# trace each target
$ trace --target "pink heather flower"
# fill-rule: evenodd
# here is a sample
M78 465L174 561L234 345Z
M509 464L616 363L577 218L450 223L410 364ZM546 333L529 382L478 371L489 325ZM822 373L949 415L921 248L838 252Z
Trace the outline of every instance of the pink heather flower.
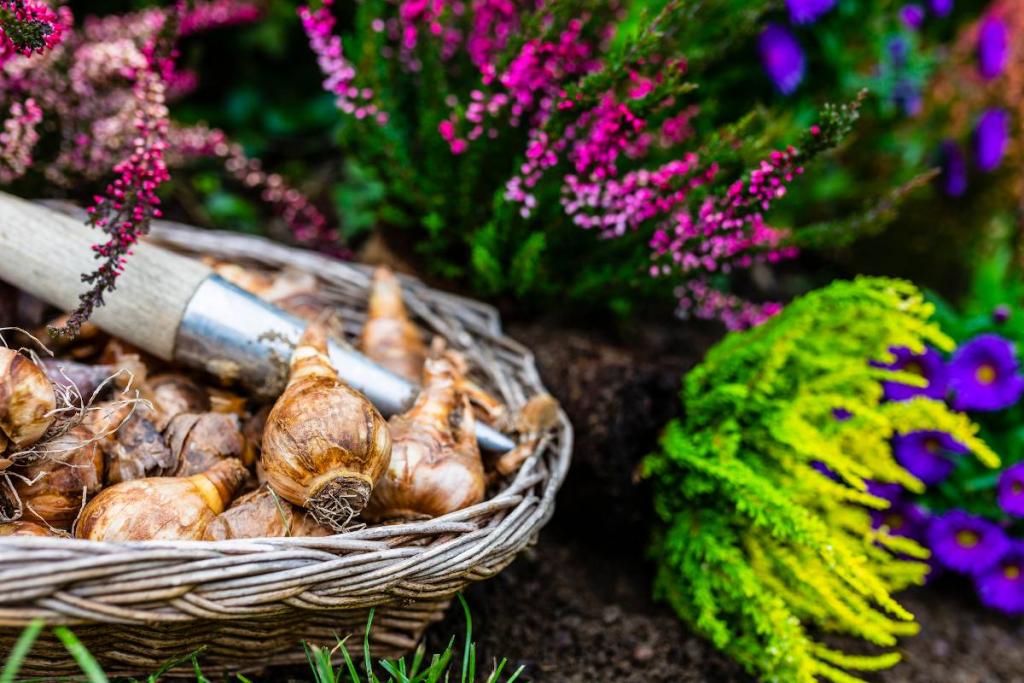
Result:
M341 38L333 33L335 21L330 11L334 0L322 0L321 5L318 9L312 10L307 6L300 7L298 11L311 48L316 55L321 70L325 76L323 84L324 90L336 96L336 105L344 113L352 115L358 119L371 118L382 124L386 121L386 116L372 100L372 93L357 87L354 83L356 73L353 65L344 57Z
M61 42L65 30L70 27L71 19L70 10L62 7L55 11L44 0L0 0L0 65L18 53L24 56L42 53L53 48Z
M0 183L9 183L23 175L32 163L32 152L39 139L37 128L43 117L43 112L34 99L29 98L23 102L14 102L10 108L10 114L3 124L3 132L0 132Z

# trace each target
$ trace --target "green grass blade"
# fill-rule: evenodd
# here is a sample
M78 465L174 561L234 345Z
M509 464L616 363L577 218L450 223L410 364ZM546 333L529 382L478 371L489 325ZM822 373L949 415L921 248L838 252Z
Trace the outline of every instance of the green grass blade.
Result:
M339 640L340 649L345 663L347 667L350 679L350 683L361 683L361 679L356 666L349 653L345 643L348 639L348 636L343 640Z
M72 656L90 683L109 683L105 674L95 659L76 636L66 627L59 626L54 629L54 633Z
M385 660L381 660L380 663L381 667L390 674L392 678L391 683L410 683L408 676L403 671L401 667L392 662Z
M370 650L369 639L376 608L371 608L368 619L364 635L363 647L364 659L364 663L368 679L368 683L380 683L374 673Z
M425 656L425 647L422 642L415 651L409 673L409 677L415 677L417 674Z
M252 683L252 681L247 677L242 674L236 674L236 678L238 679L239 683Z
M513 674L506 683L514 683L519 677L525 669L525 665L521 665Z
M0 674L0 683L12 683L41 631L44 626L43 620L34 620L23 630L8 657Z
M506 665L507 661L506 659L503 659L499 662L498 662L494 670L487 680L487 683L498 683L501 674L503 670Z
M155 672L149 675L147 679L148 683L158 683L161 678L170 670L192 660L206 650L206 646L203 646L183 656L168 660L158 668Z
M193 672L196 679L196 683L210 683L209 679L205 677L202 673L199 663L197 654L193 653L191 656L191 660L193 665Z
M475 658L471 656L472 646L472 619L468 604L460 592L457 596L461 604L466 620L466 634L464 644L464 648L462 668L462 683L472 683L475 677L475 671L470 670L470 661Z

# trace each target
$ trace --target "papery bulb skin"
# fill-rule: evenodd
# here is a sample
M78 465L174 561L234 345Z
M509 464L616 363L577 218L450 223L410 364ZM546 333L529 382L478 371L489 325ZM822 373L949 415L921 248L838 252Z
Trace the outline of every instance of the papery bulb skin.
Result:
M424 387L412 408L404 414L393 417L390 422L393 444L391 461L387 471L378 483L363 516L372 521L420 519L440 516L480 502L485 494L485 479L480 451L475 436L475 421L468 397L458 390L460 376L453 361L447 357L428 359L424 371Z
M161 477L140 479L124 482L102 490L84 509L74 531L77 538L99 541L187 540L202 540L209 524L226 509L234 494L248 475L246 468L237 460L223 460L204 473L187 477Z
M87 500L100 491L103 482L104 466L103 453L90 430L80 425L64 434L39 444L37 448L41 454L34 462L18 468L17 473L21 476L14 478L14 487L23 507L23 517L26 521L41 522L58 529L69 530L82 508L84 496Z
M210 399L206 391L187 376L175 373L167 373L152 377L147 381L145 395L152 403L156 412L153 421L161 431L165 429L171 420L177 415L183 413L202 413L210 410Z
M0 537L10 536L19 537L55 537L59 535L51 531L44 526L31 522L21 520L13 522L0 523Z
M73 398L76 394L81 400L78 404L87 404L102 387L105 393L111 390L137 387L145 380L146 370L138 356L126 355L117 362L109 364L88 364L62 359L42 359L41 366L53 384L70 392Z
M7 348L0 348L0 429L15 448L25 448L41 439L54 420L53 412L56 407L56 398L52 383L41 368L25 356Z
M166 475L175 471L178 462L156 424L150 419L154 414L138 405L127 403L110 402L102 404L90 410L84 423L94 434L104 455L105 467L105 483L109 485L131 480Z
M374 485L387 467L391 452L391 440L387 423L377 410L363 395L340 380L327 355L326 332L321 324L313 323L305 331L292 356L289 382L282 394L273 405L264 428L260 461L268 482L277 494L292 503L308 509L321 524L340 530L365 506Z
M422 381L423 366L427 356L427 349L419 331L409 318L402 297L401 285L393 273L387 268L379 267L374 271L373 284L370 292L367 319L360 337L359 345L364 355L383 367L415 383Z
M296 537L324 536L333 534L332 530L317 523L307 511L290 503L277 495L267 486L263 486L239 498L228 509L219 515L208 525L204 536L204 540L222 540L240 538Z
M201 414L183 413L176 415L170 422L165 433L165 438L170 449L178 462L172 476L182 477L200 473L206 471L219 461L231 458L241 459L243 455L244 442L237 416L233 414L224 414L210 412Z

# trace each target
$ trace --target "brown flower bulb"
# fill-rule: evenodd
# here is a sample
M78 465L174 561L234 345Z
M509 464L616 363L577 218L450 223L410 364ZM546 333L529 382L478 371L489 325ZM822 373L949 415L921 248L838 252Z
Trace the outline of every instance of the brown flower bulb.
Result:
M238 498L229 509L220 514L207 526L204 540L221 540L238 538L291 537L326 536L334 532L317 523L307 511L292 504L277 495L268 486L263 486L258 489Z
M56 398L52 384L43 370L27 357L10 349L0 347L0 429L15 448L23 448L32 444L40 439L53 422Z
M460 352L448 348L446 340L440 336L435 336L432 342L430 350L430 357L434 358L445 356L454 364L457 375L457 389L468 397L474 410L474 417L488 424L503 430L507 427L507 408L501 401L493 396L469 378L469 365L464 355Z
M209 412L200 414L184 413L176 415L170 422L165 433L166 440L177 461L173 476L182 477L200 473L210 469L215 463L228 458L240 458L243 454L244 442L237 416L233 414L224 414Z
M245 442L243 450L242 461L247 466L251 466L259 461L261 451L263 434L272 405L267 404L259 409L242 424L242 432Z
M100 490L103 480L103 455L92 433L80 424L62 435L49 440L39 445L40 454L35 461L17 468L18 477L13 477L15 490L23 506L23 516L27 521L44 522L51 527L68 530L83 507L83 498L88 499Z
M152 418L158 429L163 430L175 416L181 413L202 413L210 410L210 400L206 391L187 376L175 373L167 373L153 376L147 381L144 397L151 401L157 414Z
M275 492L287 500L310 510L319 522L339 530L366 505L374 484L387 467L391 450L391 441L386 421L365 397L342 381L327 357L326 334L323 325L314 322L306 330L293 353L288 385L271 410L263 434L261 461L268 482Z
M400 283L391 271L380 266L374 272L373 283L370 294L368 315L359 340L359 347L365 355L383 367L415 383L421 382L427 350L419 330L410 320L403 302Z
M560 411L558 402L548 394L540 394L530 399L522 408L516 418L516 428L519 433L520 443L514 448L498 457L492 465L497 475L506 476L514 473L535 450L542 437L556 425L559 419Z
M101 541L198 540L203 539L207 526L226 508L232 497L249 473L238 460L223 460L206 472L188 477L159 477L127 481L102 490L85 508L76 525L75 534L77 538Z
M150 418L151 412L129 403L105 403L88 412L85 424L99 440L99 445L103 452L105 461L105 481L108 485L141 478L164 475L176 470L178 461L167 445L160 431Z
M246 397L227 390L216 387L206 387L211 412L230 414L234 414L241 418L248 416L247 404L248 406L248 401Z
M441 357L427 360L424 374L426 383L414 406L404 414L393 417L389 423L393 441L392 457L387 471L378 483L363 516L371 520L413 519L440 516L480 502L484 497L485 480L480 451L475 438L475 420L467 397L458 390L458 372L450 358Z
M23 537L27 536L44 537L53 537L58 535L43 526L32 522L24 521L14 521L6 523L0 523L0 537L9 536L14 536Z

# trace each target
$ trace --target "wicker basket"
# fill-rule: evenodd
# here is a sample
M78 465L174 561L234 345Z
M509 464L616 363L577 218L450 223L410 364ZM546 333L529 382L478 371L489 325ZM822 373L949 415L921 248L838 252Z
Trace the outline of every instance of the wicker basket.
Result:
M394 657L414 649L428 623L441 619L453 595L469 583L495 575L532 542L553 512L554 498L569 466L573 431L563 413L559 426L545 438L518 472L478 505L429 521L363 528L331 537L195 542L106 543L50 538L0 537L0 654L8 651L23 627L35 618L70 626L111 675L141 675L205 645L201 660L204 673L237 672L305 660L300 641L335 644L337 636L363 632L371 606L377 608L369 643L376 657ZM531 352L503 335L496 312L488 306L428 288L414 279L403 279L407 307L426 331L446 337L450 345L466 353L478 381L515 409L543 389ZM344 320L347 333L357 334L363 322L370 270L251 237L166 224L154 228L153 239L182 252L234 260L269 269L295 268L316 274ZM45 634L21 671L27 675L59 676L79 671L60 643Z

